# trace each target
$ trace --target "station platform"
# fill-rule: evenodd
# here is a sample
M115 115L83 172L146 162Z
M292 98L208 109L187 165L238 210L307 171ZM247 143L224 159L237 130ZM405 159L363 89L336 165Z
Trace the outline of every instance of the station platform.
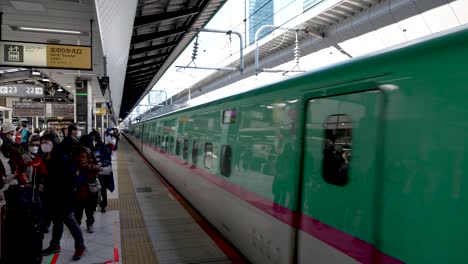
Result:
M88 251L80 261L72 261L72 256L74 252L73 239L65 227L61 245L62 251L56 254L43 257L42 264L81 263L89 264L106 263L123 263L127 264L164 263L168 264L187 263L248 263L235 249L174 190L143 158L123 136L118 149L113 155L113 167L116 190L112 193L108 192L108 210L105 214L96 210L95 215L94 233L87 233L85 223L81 226ZM51 232L45 234L43 245L46 249L50 240Z

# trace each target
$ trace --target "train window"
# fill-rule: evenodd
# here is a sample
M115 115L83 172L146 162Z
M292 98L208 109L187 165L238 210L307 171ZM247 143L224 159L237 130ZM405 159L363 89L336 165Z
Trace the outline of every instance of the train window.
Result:
M164 149L167 151L169 148L169 137L171 136L166 135L165 138Z
M223 113L223 124L232 124L236 122L236 118L237 114L235 109L230 109L232 110L225 110Z
M172 153L174 148L174 138L173 136L169 136L169 139L168 152Z
M192 164L196 166L198 161L198 145L199 145L198 141L194 141L193 143L192 152Z
M227 177L230 176L231 172L231 164L232 150L230 145L223 145L221 149L221 155L220 166L220 170L222 175Z
M183 159L186 160L188 159L188 139L184 139L183 148Z
M212 143L207 143L205 144L204 159L204 167L209 169L212 167L213 153L213 147Z
M180 155L180 146L182 141L181 138L178 138L176 144L176 155Z
M322 175L323 178L327 183L339 186L345 186L348 182L348 173L350 164L352 145L352 119L347 115L339 114L337 115L332 115L327 118L324 125L325 138L323 154Z

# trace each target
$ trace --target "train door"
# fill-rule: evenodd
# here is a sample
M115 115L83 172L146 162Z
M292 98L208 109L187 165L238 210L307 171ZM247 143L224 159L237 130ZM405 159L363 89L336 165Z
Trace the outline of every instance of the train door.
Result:
M377 133L380 121L381 107L381 91L368 91L356 93L313 99L308 101L306 110L304 147L300 222L297 239L297 249L296 254L298 263L371 263L374 252L373 246L376 239L375 187L378 180L378 156L383 146L378 146L378 138Z

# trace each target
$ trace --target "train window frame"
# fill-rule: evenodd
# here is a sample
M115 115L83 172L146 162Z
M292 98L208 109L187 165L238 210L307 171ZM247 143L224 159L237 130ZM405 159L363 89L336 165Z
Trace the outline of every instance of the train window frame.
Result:
M192 146L192 165L197 166L198 160L198 156L199 144L198 140L194 140L196 141L193 141Z
M220 152L221 153L220 164L220 174L226 177L230 177L231 173L232 165L232 147L229 145L222 145Z
M188 159L188 139L186 138L184 138L183 145L183 149L182 156L183 154L183 159L187 161Z
M183 140L179 137L178 136L176 143L176 148L175 152L176 150L176 155L179 156L181 151L180 152L180 148L182 141Z
M237 112L236 109L227 109L229 110L224 110L223 113L222 123L225 124L232 124L236 123L237 116Z
M204 154L204 162L203 160L204 166L205 168L210 169L212 168L213 158L213 144L208 142L209 143L205 143ZM209 160L209 165L207 165L207 161ZM208 147L210 147L210 151L208 151Z
M349 172L351 165L352 137L353 131L353 122L351 116L344 114L333 114L335 115L330 115L325 119L323 132L324 132L323 154L322 169L322 179L329 184L337 186L346 186L349 181ZM339 117L343 117L342 121Z

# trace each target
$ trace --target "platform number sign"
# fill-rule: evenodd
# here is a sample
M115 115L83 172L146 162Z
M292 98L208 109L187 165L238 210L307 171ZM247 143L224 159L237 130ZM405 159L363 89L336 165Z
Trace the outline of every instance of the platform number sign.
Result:
M4 47L4 61L9 62L24 62L24 46L22 45L11 45L5 44Z

